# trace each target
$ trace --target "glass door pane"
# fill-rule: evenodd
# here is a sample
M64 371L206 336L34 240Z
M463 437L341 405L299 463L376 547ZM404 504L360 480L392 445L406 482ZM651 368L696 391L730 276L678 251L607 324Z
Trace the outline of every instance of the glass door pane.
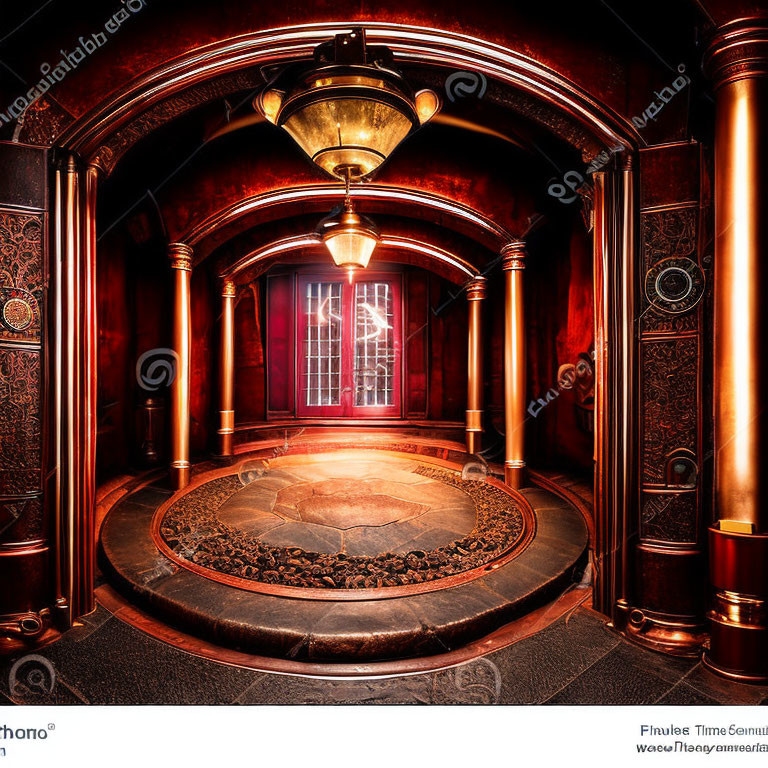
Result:
M393 293L389 282L359 282L355 284L354 312L354 397L355 406L361 407L393 405L394 368L395 364Z
M303 310L301 319L303 360L299 398L303 410L332 408L341 405L342 375L342 335L343 331L342 282L306 281L300 287Z

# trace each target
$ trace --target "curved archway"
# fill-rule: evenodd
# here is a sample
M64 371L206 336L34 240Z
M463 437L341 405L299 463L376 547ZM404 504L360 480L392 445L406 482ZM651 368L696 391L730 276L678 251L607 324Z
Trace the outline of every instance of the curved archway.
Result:
M477 210L432 193L371 183L349 189L353 199L379 204L396 211L407 211L412 216L415 210L429 220L429 216L445 218L459 231L466 231L474 239L486 246L498 251L505 245L520 239ZM201 245L204 241L248 216L276 207L281 215L306 203L320 203L320 209L327 207L343 198L345 191L343 185L336 183L318 185L307 185L262 193L240 200L212 214L192 227L177 240L194 249Z
M621 447L633 441L632 341L634 296L633 187L632 152L626 151L621 170L599 172L595 198L595 234L598 371L597 380L600 424L620 433L621 440L598 433L598 472L601 478L629 477L625 467L631 459ZM114 160L142 134L126 129L130 120L185 87L256 64L281 63L308 56L317 44L350 26L339 22L267 31L207 46L142 77L62 133L57 141L68 151L79 153L96 166L108 155ZM629 123L557 73L512 50L464 35L419 27L372 23L370 42L388 45L402 60L473 70L532 96L580 131L562 130L562 134L572 146L583 148L586 144L636 146L643 142ZM57 174L60 250L68 269L77 270L80 261L92 257L95 243L93 195L82 201L77 186L81 170L73 160ZM191 271L191 249L231 222L265 207L341 196L341 185L326 184L270 192L236 203L198 223L173 245L177 271ZM472 208L426 193L370 185L354 190L353 195L370 200L394 199L404 204L415 203L445 215L476 233L477 238L500 249L520 242L512 234ZM601 482L598 506L599 594L598 607L610 608L621 591L622 550L611 545L622 533L618 502L609 483ZM83 500L72 499L71 508L88 503L88 483L92 483L93 467L74 454L66 458L67 471L75 478L72 486L85 492ZM92 376L95 369L94 348L88 343L82 365L83 376ZM61 323L76 312L73 296L62 294ZM83 423L93 418L93 391L81 399ZM77 349L79 325L67 326L67 352ZM509 270L520 270L520 258L511 257ZM548 131L558 134L560 129L542 120ZM149 132L163 122L146 121ZM94 182L93 164L87 172L90 185ZM82 428L75 420L66 427L74 431ZM85 231L82 243L71 233ZM65 374L60 366L56 374L63 379Z
M267 262L280 255L299 249L322 252L324 246L318 237L313 233L281 239L265 245L248 254L226 271L218 276L223 280L230 280L236 282L239 275L260 262ZM456 255L429 243L408 238L382 234L378 248L390 248L417 253L448 267L456 276L456 281L472 279L481 273L467 261Z
M55 143L100 164L99 148L135 117L182 89L209 79L255 66L278 65L310 57L315 46L334 35L352 29L349 22L330 22L272 29L227 40L205 46L137 78L133 83L107 99L56 137ZM583 89L548 67L511 49L470 36L433 28L383 22L365 22L369 43L389 46L397 58L407 61L477 72L530 95L582 126L599 144L608 147L620 144L629 148L646 143L630 122L602 104ZM121 154L145 132L153 130L169 118L165 113L151 120L138 132L126 132L107 153L109 167L114 167L112 156ZM559 129L542 121L548 129L557 133Z

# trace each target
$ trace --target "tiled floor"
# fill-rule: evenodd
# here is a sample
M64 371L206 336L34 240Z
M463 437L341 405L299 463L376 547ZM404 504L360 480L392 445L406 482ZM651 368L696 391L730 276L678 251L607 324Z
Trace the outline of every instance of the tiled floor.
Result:
M414 548L430 549L447 545L471 532L475 523L475 508L469 496L457 489L416 473L419 464L415 461L378 456L376 461L318 461L302 466L266 470L223 503L217 514L218 519L233 528L247 532L274 546L300 547L310 551L372 557L385 552L406 553Z
M500 651L449 670L419 675L373 680L330 680L262 673L220 664L194 657L146 636L99 608L82 627L68 632L61 641L39 652L48 664L33 659L17 667L14 692L11 696L9 675L16 658L5 661L0 669L0 699L7 704L464 704L671 704L675 705L756 704L768 702L768 687L739 685L713 675L694 660L677 660L635 647L611 632L594 612L581 608L536 634ZM55 677L51 687L51 669Z

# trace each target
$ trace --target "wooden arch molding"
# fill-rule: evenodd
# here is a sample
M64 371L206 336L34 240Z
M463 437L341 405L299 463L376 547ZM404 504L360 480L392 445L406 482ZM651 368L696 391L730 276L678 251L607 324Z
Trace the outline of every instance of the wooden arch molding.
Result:
M238 278L245 273L254 268L268 268L272 261L283 254L297 251L324 252L323 242L313 232L293 237L283 238L266 244L250 252L238 261L229 269L218 276L223 281L239 282ZM479 275L479 270L460 256L422 240L383 234L377 249L394 249L411 252L435 262L451 275L454 282L463 283Z
M233 92L262 87L264 78L252 76L256 68L284 65L293 61L310 58L315 47L334 35L351 29L350 22L331 22L270 29L221 41L194 50L142 75L71 124L60 129L49 103L42 104L38 114L32 113L29 128L22 132L21 139L43 141L71 150L109 173L128 149L158 127L190 109ZM385 22L364 22L369 43L388 46L401 62L477 72L526 96L538 105L537 109L521 107L528 117L580 149L622 145L628 148L646 143L629 121L591 96L587 91L550 68L514 50L467 35L432 28Z
M431 222L438 221L445 226L463 234L496 253L505 245L520 239L482 213L470 207L429 192L385 185L367 184L353 187L350 191L352 197L373 206L371 213L389 209ZM178 241L190 246L195 253L194 264L203 261L201 255L212 249L207 246L218 237L215 248L230 238L221 238L221 233L232 226L236 228L232 235L238 234L246 228L236 226L240 222L268 210L278 209L278 218L282 218L298 208L305 208L309 204L318 204L318 210L329 209L342 200L345 193L344 185L335 183L311 185L272 190L239 200L212 214L188 230ZM462 264L459 270L467 270L466 277L472 276L474 267L465 260L433 245L424 243L424 254L428 256L441 252L451 257L442 260L446 263ZM379 211L374 208L381 205Z

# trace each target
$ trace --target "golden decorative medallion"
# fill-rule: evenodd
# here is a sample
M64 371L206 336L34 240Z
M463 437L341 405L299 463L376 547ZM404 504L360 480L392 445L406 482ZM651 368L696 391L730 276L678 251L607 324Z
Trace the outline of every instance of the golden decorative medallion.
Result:
M670 257L661 260L652 266L645 275L645 290L648 300L657 309L668 314L679 314L693 309L704 295L705 281L703 272L697 263L686 257Z
M11 330L19 332L27 329L32 323L34 319L34 313L32 308L28 302L21 298L17 297L13 297L6 301L2 308L2 316L4 324Z

